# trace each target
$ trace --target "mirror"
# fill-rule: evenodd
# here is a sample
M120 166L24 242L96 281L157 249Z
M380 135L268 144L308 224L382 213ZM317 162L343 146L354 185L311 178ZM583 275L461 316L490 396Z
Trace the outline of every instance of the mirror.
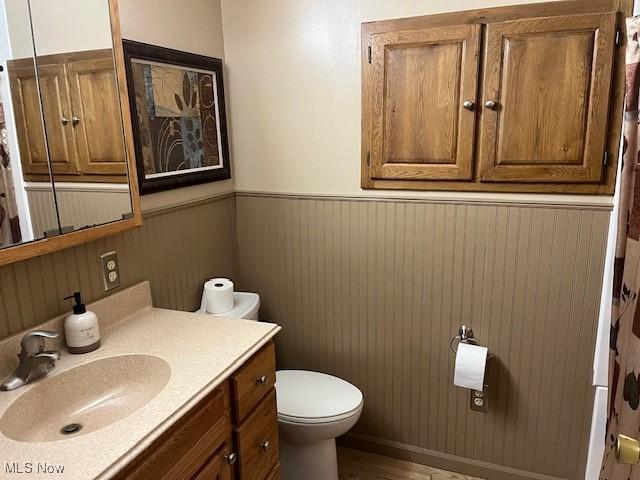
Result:
M48 160L36 73L28 4L26 0L5 0L4 12L0 8L0 64L3 70L0 76L0 248L5 248L40 239L58 233L59 227L52 183L49 174ZM23 164L32 166L39 174L41 181L36 194L29 195L22 168Z
M34 48L51 170L54 182L58 213L62 232L77 230L120 220L131 216L133 212L127 170L127 161L114 56L109 0L29 0L31 15ZM34 172L31 179L37 185L48 180Z
M133 152L129 110L124 77L122 49L117 18L117 0L4 0L5 9L0 9L0 123L2 138L0 153L0 265L110 235L141 224L136 179L128 174L135 162L126 152ZM13 248L29 242L39 243L23 250Z

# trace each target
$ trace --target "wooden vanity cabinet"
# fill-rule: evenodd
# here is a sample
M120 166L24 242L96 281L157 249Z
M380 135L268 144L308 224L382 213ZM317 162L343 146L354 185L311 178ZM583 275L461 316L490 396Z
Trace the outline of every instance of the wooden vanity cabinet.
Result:
M116 480L190 480L276 480L280 478L278 460L279 454L278 430L275 385L275 347L273 342L269 342L225 381L174 425L116 476Z
M553 9L543 5L524 5L366 23L362 25L362 188L579 193L613 193L622 113L624 85L623 31L619 30L619 9L624 13L631 7L629 1L611 3L590 1L578 9L576 2L554 2Z
M98 182L126 183L126 158L122 130L121 112L117 107L119 98L113 63L112 50L106 49L42 56L37 58L37 65L42 106L53 175L57 181ZM45 151L45 138L40 117L41 106L37 88L33 58L10 61L8 67L24 176L27 181L50 181Z

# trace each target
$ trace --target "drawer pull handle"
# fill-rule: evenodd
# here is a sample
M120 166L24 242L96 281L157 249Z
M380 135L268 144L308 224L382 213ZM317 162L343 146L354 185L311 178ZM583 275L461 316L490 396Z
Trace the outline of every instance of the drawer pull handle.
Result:
M268 381L268 379L265 375L258 377L256 381L262 386L263 386L267 385Z
M224 456L224 459L231 465L235 464L235 463L237 459L237 454L235 453L231 453L229 454Z
M266 452L269 448L270 444L269 441L265 441L260 443L260 447Z

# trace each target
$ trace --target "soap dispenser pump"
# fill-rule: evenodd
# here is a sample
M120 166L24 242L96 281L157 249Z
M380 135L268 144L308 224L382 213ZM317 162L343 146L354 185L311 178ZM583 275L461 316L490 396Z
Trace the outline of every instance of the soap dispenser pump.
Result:
M82 302L81 292L74 292L74 294L65 298L65 300L73 298L75 302L72 314L66 317L64 326L65 332L65 338L68 351L73 354L80 354L94 351L100 347L100 334L97 316L91 311L87 310L85 305Z

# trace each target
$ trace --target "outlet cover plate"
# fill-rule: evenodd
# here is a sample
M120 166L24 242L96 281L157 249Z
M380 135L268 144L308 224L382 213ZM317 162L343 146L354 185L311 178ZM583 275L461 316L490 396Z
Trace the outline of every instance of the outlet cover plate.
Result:
M103 282L105 291L109 291L114 289L120 287L120 275L117 255L117 251L110 251L100 255L102 270Z

